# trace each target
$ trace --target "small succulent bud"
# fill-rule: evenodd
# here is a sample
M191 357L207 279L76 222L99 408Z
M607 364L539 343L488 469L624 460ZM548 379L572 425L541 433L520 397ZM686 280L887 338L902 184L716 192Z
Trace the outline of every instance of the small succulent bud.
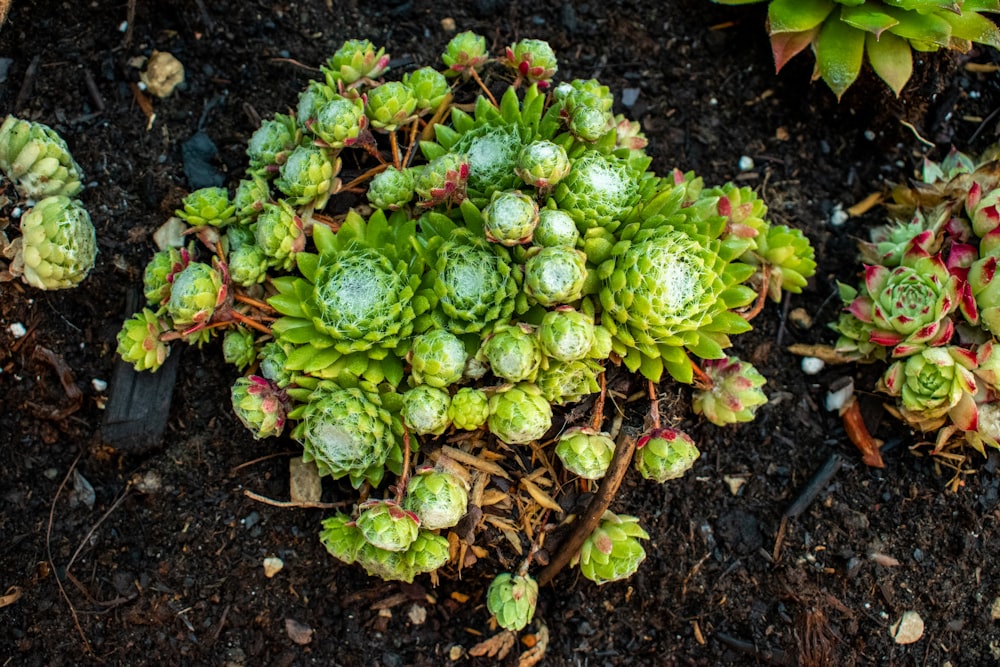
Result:
M414 340L410 358L413 380L417 383L425 383L433 387L445 388L461 379L468 356L464 345L458 337L443 329L434 329L419 336Z
M266 272L269 265L270 259L262 248L254 244L246 244L238 247L230 253L228 260L229 275L233 283L246 287L263 282L267 276Z
M314 145L301 145L294 149L280 168L280 174L274 184L286 196L289 203L298 206L312 205L318 210L323 208L331 195L339 188L338 176L341 165L340 158L332 159L326 150Z
M515 172L526 184L543 190L553 187L570 171L570 162L565 149L561 146L552 142L544 140L538 140L524 147L519 155Z
M279 343L273 341L262 345L258 353L259 371L262 376L276 384L280 389L288 386L292 380L292 374L286 368L287 354Z
M361 505L362 509L356 521L356 525L368 543L377 548L395 552L405 551L416 539L420 528L420 520L413 512L403 509L393 500L370 500Z
M256 439L280 436L284 428L288 406L288 400L283 391L267 379L254 375L237 378L232 388L231 397L234 412L237 417Z
M334 88L351 87L363 79L376 79L389 69L389 58L383 47L376 50L369 40L358 40L352 39L346 41L321 68L329 85Z
M451 399L447 391L443 389L424 384L412 388L403 393L401 416L406 426L419 435L440 435L450 426L449 409Z
M185 197L182 202L183 208L175 211L175 215L184 220L192 226L204 226L223 227L236 220L235 212L236 208L230 201L228 191L221 187L207 187L196 190Z
M591 358L566 362L550 361L547 366L539 371L535 382L545 398L554 405L564 405L580 401L583 397L600 391L600 386L597 378L604 372L603 367Z
M487 422L490 431L506 444L526 444L541 438L551 428L552 414L551 404L541 395L540 390L534 385L525 382L500 388L490 399L490 415Z
M486 393L480 389L472 387L462 387L452 397L448 412L449 417L456 428L464 430L476 430L485 424L489 415L489 399Z
M606 511L598 527L587 539L582 546L579 553L573 558L572 564L579 564L582 575L599 585L627 578L633 574L647 555L638 540L649 539L649 535L639 526L637 517L621 515Z
M497 327L492 335L482 344L480 353L489 363L494 375L510 382L532 381L541 365L542 357L537 337L530 325L519 324L515 325L502 325Z
M491 583L487 592L487 609L496 617L498 625L504 629L516 632L521 630L532 620L536 608L538 593L538 586L536 581L528 575L514 574L505 572L496 576Z
M97 253L96 234L88 212L80 202L65 196L59 195L44 198L22 215L20 223L21 237L14 240L8 253L13 253L13 260L9 268L11 274L22 277L25 282L39 289L50 290L74 287L84 280L94 265Z
M413 170L409 168L399 170L394 167L390 166L383 171L376 175L370 182L367 197L370 203L377 208L389 210L397 210L409 203L415 196Z
M222 276L217 270L205 263L195 262L189 264L179 273L175 275L166 308L177 330L184 330L200 324L207 324L225 294Z
M263 208L264 204L270 200L270 190L268 181L260 175L251 173L247 178L241 180L236 190L233 200L236 215L240 222L248 224L254 220Z
M120 357L139 371L149 370L154 373L161 367L169 354L169 346L160 340L160 336L169 328L152 310L145 308L125 321L117 336L117 351Z
M353 564L357 559L358 554L366 542L364 537L354 521L344 513L339 513L323 520L321 524L323 528L320 534L320 541L331 555L347 564Z
M814 258L814 250L808 240L800 230L781 225L772 225L755 239L757 247L753 254L761 258L762 262L770 266L770 277L768 285L768 292L773 301L780 302L782 291L799 293L807 283L807 279L815 273L816 265Z
M488 240L507 246L513 246L530 242L539 217L539 209L537 203L529 196L516 190L494 192L490 202L482 211L484 230Z
M223 357L226 362L234 365L237 369L242 371L252 363L256 358L255 339L253 334L250 330L241 326L227 330L223 338L222 347Z
M569 132L580 141L589 142L595 142L614 127L614 119L610 109L604 108L602 98L592 93L584 91L575 91L565 99L562 113L566 116Z
M291 269L295 261L295 255L304 249L306 240L301 219L287 201L281 200L276 204L267 202L258 217L255 234L257 244L267 256L271 265L286 270Z
M547 42L535 39L523 39L506 48L502 62L516 72L530 84L538 83L539 89L545 89L550 85L551 79L558 69L557 61L553 51Z
M295 118L300 128L311 128L316 121L322 108L333 98L337 97L336 88L314 80L308 83L306 87L299 95Z
M82 171L71 155L65 141L50 127L41 123L17 119L9 114L0 127L0 167L22 196L29 199L40 199L52 196L72 197L82 191Z
M553 91L556 102L564 106L573 103L569 100L575 95L582 94L589 97L590 103L595 105L603 111L611 111L614 102L614 98L609 87L600 83L597 79L582 80L578 79L569 82L560 83Z
M524 290L531 300L545 307L570 303L580 299L587 276L586 255L581 251L563 246L532 249L525 264Z
M489 60L485 37L476 34L470 31L466 31L455 35L449 42L441 59L448 68L445 72L446 76L461 76L467 78Z
M623 160L591 151L573 160L570 173L560 181L553 192L553 196L559 208L571 214L577 222L579 229L613 224L632 206L639 196L638 181Z
M757 409L767 402L767 397L760 388L765 384L765 378L750 364L732 356L721 359L706 360L703 364L702 369L712 382L712 387L697 391L693 399L693 409L696 414L704 414L707 419L717 425L751 421Z
M416 575L434 571L446 563L449 557L449 543L446 538L427 530L420 530L415 541L404 551L396 552L378 548L366 542L362 545L357 554L356 561L372 576L376 576L388 581L400 581L411 583Z
M152 258L145 268L143 280L144 286L144 294L149 304L157 307L165 303L169 297L174 276L186 267L190 261L190 255L187 250L169 247L154 254Z
M418 114L425 114L438 108L451 90L444 74L430 67L422 67L410 73L405 74L402 82L411 89L416 100L416 110Z
M567 470L585 479L596 480L604 477L614 455L615 444L609 434L598 432L590 428L576 427L568 429L561 435L556 447L555 452Z
M401 82L387 82L368 92L365 107L366 114L373 128L386 132L391 132L414 119L417 105L417 99L409 87Z
M250 169L267 177L277 176L278 169L287 159L288 154L296 147L300 133L297 127L295 119L288 115L276 114L273 119L265 120L250 138L247 147Z
M962 430L974 430L978 419L975 397L978 389L973 371L977 362L975 352L956 346L926 348L912 355L894 362L880 379L879 388L893 396L899 397L900 413L906 421L923 430L934 430L940 426L940 419L946 415Z
M430 161L415 172L414 189L420 199L419 206L426 208L432 208L446 203L457 204L462 202L466 196L466 191L469 174L469 163L467 159L460 155L453 153L447 153Z
M402 507L415 513L420 520L420 526L428 531L454 527L466 513L468 504L468 492L465 483L456 475L447 471L425 468L409 480Z
M330 148L340 148L352 146L357 143L362 132L367 128L368 120L365 112L363 100L359 98L349 99L339 95L335 95L320 106L315 117L307 126L318 138L322 146Z
M644 478L661 482L682 477L689 470L700 455L696 445L689 435L681 431L670 428L662 428L651 431L638 440L635 460L636 468Z
M580 237L575 222L569 214L556 209L542 208L539 213L539 219L533 235L533 243L538 246L547 247L561 246L570 247L575 247Z
M595 328L592 317L568 307L561 307L545 314L538 329L538 336L543 354L557 360L566 362L586 358L595 342Z

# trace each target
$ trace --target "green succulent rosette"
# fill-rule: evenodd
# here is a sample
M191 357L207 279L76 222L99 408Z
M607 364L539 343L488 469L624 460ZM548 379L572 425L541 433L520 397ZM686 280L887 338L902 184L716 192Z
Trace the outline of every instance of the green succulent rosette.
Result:
M746 186L741 187L730 182L720 187L703 189L699 194L699 198L717 197L716 213L726 218L726 227L723 236L733 236L741 238L754 239L769 229L769 224L766 219L768 209L761 198L750 188Z
M535 385L527 383L519 383L514 385L507 385L499 389L491 396L489 405L490 413L487 422L489 430L502 441L508 444L525 444L541 439L552 425L552 410L550 404Z
M569 101L575 96L582 94L589 96L602 111L611 111L614 103L614 97L609 87L600 83L597 79L576 79L571 81L559 83L553 90L553 96L556 102L563 107L573 102Z
M337 96L336 89L320 81L312 80L306 86L300 94L295 112L295 119L299 129L311 127L315 122L322 107L329 101Z
M531 197L515 190L516 191L494 191L490 202L482 211L485 235L488 240L507 246L513 246L530 242L538 219L539 207Z
M321 68L327 83L331 88L340 89L347 87L354 87L360 82L377 78L387 71L389 67L389 57L385 52L385 48L376 48L369 40L363 40L351 39L346 41L327 61Z
M554 189L553 198L559 209L565 211L573 217L581 231L594 227L602 227L614 232L620 221L640 199L639 174L632 168L627 160L595 151L589 151L572 160L571 170Z
M615 127L614 117L610 109L603 105L603 98L593 93L583 90L575 90L564 99L562 113L566 121L568 131L579 141L590 143L596 142Z
M228 192L224 187L206 187L193 191L182 200L182 208L175 211L175 215L195 227L202 226L223 227L236 220L236 207L230 200Z
M540 209L538 223L534 231L533 242L536 246L547 247L554 247L561 246L571 248L575 247L580 237L576 224L572 217L563 211L547 208Z
M144 270L143 283L144 295L150 305L159 306L166 302L169 297L174 275L180 272L190 262L190 254L188 250L169 247L154 254Z
M548 358L564 362L579 360L588 356L595 343L595 327L592 316L567 306L563 306L545 313L538 328L538 337L542 353Z
M453 77L461 75L466 79L489 60L485 37L468 31L456 34L449 42L442 56L442 60L447 67L444 75Z
M332 556L349 565L355 563L361 549L367 542L353 520L347 515L339 512L335 515L324 519L321 524L323 528L319 536L322 544Z
M243 244L230 252L227 263L231 282L244 287L249 287L264 282L267 277L267 272L272 260L263 249L255 244Z
M141 312L135 313L130 319L126 320L117 335L117 352L122 359L133 366L138 371L148 370L155 373L162 365L169 354L169 346L159 338L169 328L166 322L150 309L144 308Z
M497 624L504 629L516 632L524 628L533 618L537 604L538 592L538 584L534 579L525 574L516 574L505 572L496 576L491 583L487 591L487 607L490 613L496 616Z
M587 258L584 252L564 246L536 248L530 250L524 268L524 290L531 301L544 307L548 307L575 302L582 297L588 274Z
M968 285L975 303L975 310L980 324L996 337L1000 331L1000 282L997 278L998 261L996 255L990 255L976 260L971 266L968 273Z
M73 158L65 141L50 127L42 123L19 119L9 114L0 127L0 168L23 197L37 200L53 196L73 197L83 189L83 175L79 166Z
M275 114L274 118L263 121L261 125L250 137L246 150L249 162L249 169L252 174L262 176L269 179L277 175L280 167L287 159L289 154L298 144L301 133L296 123L296 119L290 116L282 114Z
M414 338L409 356L412 382L417 384L424 383L437 388L445 388L461 380L466 366L468 355L463 341L455 335L444 329L433 329Z
M781 225L769 227L754 238L755 249L741 258L749 264L765 266L768 272L768 281L766 288L772 301L780 303L783 292L800 293L810 277L815 273L816 265L812 246L800 230Z
M404 551L397 552L380 549L366 542L359 548L355 561L362 566L370 576L377 576L386 581L399 581L411 583L416 576L436 570L448 562L449 552L448 540L444 537L427 530L420 530L415 541Z
M582 359L566 362L550 361L545 368L539 370L535 382L545 399L554 405L566 405L578 402L586 396L600 391L599 376L605 370L595 359Z
M421 527L427 530L438 530L454 527L466 513L468 506L468 493L465 482L453 473L431 468L423 468L409 480L403 502L403 507L415 513L420 520Z
M294 374L286 369L287 353L283 346L275 341L271 341L259 347L257 355L260 375L273 382L280 388L288 387L293 382Z
M368 120L365 114L364 103L360 98L351 99L336 94L320 105L314 117L306 123L306 128L316 136L318 145L326 148L339 149L355 145L359 140L363 131L367 128Z
M596 480L604 477L613 457L615 449L615 444L609 434L600 432L586 427L575 427L566 430L560 437L556 445L555 452L566 469L584 479Z
M21 276L23 280L34 287L45 290L71 288L83 281L93 267L96 259L97 249L95 229L86 208L77 200L61 195L45 197L21 216L20 225L21 236L13 241L6 252L14 257L8 269L13 276Z
M977 384L974 372L978 362L975 352L955 345L923 349L904 359L900 359L892 363L879 381L879 388L892 396L898 397L898 413L907 422L923 430L935 430L941 426L946 416L962 430L975 430L978 419L978 412L976 402Z
M521 323L512 325L499 325L481 346L480 353L488 363L494 375L509 382L533 381L542 361L542 354L534 328L526 324Z
M257 354L254 335L250 330L241 326L227 330L223 338L222 347L224 362L234 365L238 369L242 371L256 360Z
M411 91L416 100L416 110L418 114L423 115L438 108L450 93L450 86L444 74L431 67L423 67L403 75L403 82Z
M268 379L254 375L237 378L231 390L231 400L234 413L240 421L251 433L255 439L280 436L283 431L288 410L288 399L284 392Z
M480 389L473 387L461 387L452 397L448 413L450 419L455 428L472 431L478 429L486 423L489 415L489 399L486 393Z
M520 179L526 184L542 190L546 190L553 187L570 172L570 162L565 148L558 144L545 140L538 140L524 146L518 156L515 171Z
M413 121L416 117L417 99L410 87L403 82L393 81L384 83L369 91L365 103L365 112L372 128L385 132L393 132L403 125Z
M419 200L418 205L423 208L431 208L441 205L460 203L465 199L470 165L465 157L456 153L446 153L415 169L413 188Z
M269 265L284 270L290 270L295 264L296 255L305 248L306 240L303 221L290 202L280 199L277 203L267 202L258 216L254 229L256 244L267 256Z
M383 171L373 177L369 184L369 188L366 195L368 200L374 207L392 211L400 209L412 201L415 195L413 169L409 168L400 170L390 166Z
M402 394L402 407L401 416L406 427L418 435L440 435L447 429L450 424L449 410L451 399L446 390L424 384L409 389Z
M752 266L735 260L745 251L746 245L720 241L726 222L721 216L713 215L714 199L702 200L700 204L682 207L685 189L669 186L645 204L637 216L639 221L625 224L609 256L596 270L601 283L599 298L603 308L601 323L612 334L614 351L631 371L637 371L650 380L659 381L664 369L680 382L691 383L693 374L689 352L705 360L724 357L723 349L729 346L729 335L747 332L751 327L743 317L731 311L752 302L756 295L752 289L741 284L755 272Z
M599 585L627 578L633 574L647 555L638 540L649 539L649 535L638 523L639 519L633 516L619 515L606 511L598 527L584 542L579 553L570 561L574 565L578 565L583 576Z
M237 187L232 201L238 221L243 224L251 224L263 209L264 204L270 200L270 182L258 173L249 172L247 178L241 179ZM232 230L227 228L227 238Z
M558 64L554 53L549 44L543 40L533 39L523 39L505 48L505 54L501 62L516 72L518 77L522 78L530 84L538 84L539 88L543 90L549 86L552 78L558 69Z
M226 291L221 273L210 265L200 262L192 262L174 276L169 298L166 303L166 309L176 330L183 331L209 323L215 311L225 299Z
M290 204L297 206L311 205L316 209L322 209L326 204L330 196L338 191L340 183L337 177L341 167L341 160L331 156L327 149L311 144L304 144L296 147L289 155L286 161L280 166L279 175L274 184L283 193Z
M376 393L359 388L343 388L331 383L322 383L307 396L309 401L293 409L288 416L299 421L292 434L303 446L303 462L315 461L320 475L329 475L335 479L347 477L356 489L366 480L375 487L381 482L389 458L394 448L398 449L392 416L382 405L381 399Z
M405 551L416 540L420 526L420 520L416 514L399 506L394 500L370 500L361 504L359 514L355 522L366 542L379 549L395 552Z
M728 356L721 359L713 359L703 362L702 369L711 383L710 387L697 390L694 395L692 407L696 414L702 414L714 424L721 426L733 423L751 421L759 407L767 402L767 398L761 388L765 383L765 378L750 364L732 356Z
M287 369L326 379L363 378L375 385L385 381L396 387L403 378L403 364L416 321L431 307L432 302L421 286L424 265L420 256L413 253L410 244L417 224L400 211L386 217L385 211L376 211L367 221L351 210L336 234L324 225L314 225L313 237L318 253L297 253L296 260L300 275L275 278L273 283L278 293L267 301L283 316L271 325L277 341L288 347Z
M635 459L635 467L644 478L662 483L668 480L682 477L693 465L700 453L693 439L682 431L671 428L658 428L643 436L637 443Z

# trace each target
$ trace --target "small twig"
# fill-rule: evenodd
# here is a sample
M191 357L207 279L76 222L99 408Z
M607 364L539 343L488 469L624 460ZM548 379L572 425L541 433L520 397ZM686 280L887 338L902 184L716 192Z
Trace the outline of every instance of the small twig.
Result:
M277 312L269 304L262 302L241 294L235 293L232 295L234 300L254 307L265 312Z
M271 459L296 454L294 451L286 451L282 452L274 453L249 461L245 462L234 467L230 470L229 474L232 475L242 469Z
M689 359L690 363L691 363L694 376L694 386L699 389L708 390L714 387L714 383L711 378L695 361Z
M112 504L96 523L92 526L73 554L69 561L65 567L65 573L68 574L72 566L94 533L111 514L124 500L129 494L131 488L127 486L124 492Z
M233 319L261 332L268 335L272 335L272 331L264 325L242 314L235 310L231 310L231 314Z
M396 485L397 488L396 493L398 502L402 503L403 498L408 482L411 452L411 444L410 435L407 427L404 421L403 426L403 458L402 469Z
M128 0L126 19L126 30L124 40L124 46L127 50L131 45L134 32L134 25L136 13L137 0Z
M105 105L103 98L98 89L96 83L92 74L88 68L83 67L83 73L85 85L90 96L98 112L104 111Z
M618 442L614 456L596 494L589 504L587 509L568 537L564 540L555 556L540 574L538 580L540 587L549 584L562 569L580 549L586 539L593 533L617 492L624 477L629 468L635 448L636 439L624 435Z
M661 421L660 417L655 384L652 380L647 380L648 395L651 403L650 410L650 417L652 429L657 430L661 428Z
M884 463L881 456L880 449L881 442L872 437L861 414L859 406L855 397L851 397L840 410L840 415L843 421L848 437L861 453L863 462L870 467L884 468Z
M306 65L299 61L291 58L280 58L271 58L269 62L285 63L289 63L301 68L314 72L320 72L322 69Z
M349 190L372 178L379 173L384 172L390 165L386 161L370 169L353 179L341 188L343 190Z
M314 508L325 509L329 509L343 507L349 505L351 501L342 501L334 503L330 503L314 501L277 501L245 489L243 494L247 497L262 503L277 507L286 508L303 508L310 509Z
M545 509L539 522L539 530L537 531L528 554L521 565L518 569L518 574L524 576L527 572L531 562L534 557L541 548L544 542L545 533L544 528L551 510Z
M600 392L594 406L594 414L592 424L594 430L600 431L603 424L604 414L604 408L607 392L607 388L606 371L599 374Z
M745 320L750 321L759 314L763 310L768 292L770 278L771 268L769 264L764 264L762 270L762 284L755 303L751 309L740 314Z
M482 80L477 72L474 68L470 68L469 71L472 77L480 88L482 89L495 108L499 106L494 96Z
M416 142L417 132L420 120L417 118L411 123L407 149L401 164L398 168L402 169L408 166L410 162Z
M398 142L398 138L395 130L389 132L391 150L393 165L397 170L401 170L401 159Z

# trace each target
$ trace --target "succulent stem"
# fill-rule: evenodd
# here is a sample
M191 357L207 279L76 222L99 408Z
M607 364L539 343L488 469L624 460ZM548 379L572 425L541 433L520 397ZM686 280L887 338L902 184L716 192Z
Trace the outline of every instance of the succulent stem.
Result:
M402 470L396 485L396 501L402 503L408 481L411 452L411 446L409 430L404 421L403 426L403 459Z
M247 316L242 314L233 309L230 313L233 319L247 326L267 335L272 335L270 328Z
M407 150L402 160L401 164L398 168L402 169L408 166L413 155L413 151L416 144L416 139L420 123L420 119L418 118L413 121L410 127L409 137L408 141Z
M499 107L499 105L491 92L483 82L475 68L470 68L468 71L487 97L490 100L494 107Z
M761 286L754 304L752 308L740 314L745 320L750 321L762 311L768 294L771 269L770 264L764 264L762 268L762 273Z
M389 134L393 164L396 169L402 169L397 135L395 130L389 131Z
M381 164L371 168L365 172L353 179L342 188L345 190L349 190L372 178L376 175L386 170L390 165L388 162L382 161Z
M709 390L714 386L714 382L712 380L698 364L692 360L691 363L694 376L694 380L693 385L697 388L703 390Z
M263 311L268 312L276 312L272 307L265 303L251 298L244 295L234 293L233 296L234 300L246 304Z

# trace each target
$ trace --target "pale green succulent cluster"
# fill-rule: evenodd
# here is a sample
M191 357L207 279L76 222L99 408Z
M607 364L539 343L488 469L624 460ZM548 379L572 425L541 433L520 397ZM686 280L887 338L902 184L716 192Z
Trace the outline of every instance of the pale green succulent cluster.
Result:
M65 141L49 126L8 115L0 127L0 170L28 206L19 219L21 236L10 241L0 227L0 253L11 261L5 272L7 279L21 277L23 281L39 289L48 290L71 288L83 281L95 264L97 249L95 228L85 207L76 197L83 188L82 171L71 155Z
M388 81L388 55L367 41L350 41L323 66L324 78L307 84L293 115L275 115L248 139L249 169L231 199L223 188L192 192L177 212L211 251L213 262L195 260L193 249L168 249L155 256L146 272L146 293L163 341L174 336L198 343L225 329L224 355L247 374L232 391L234 411L258 438L279 433L285 421L319 474L369 492L385 488L396 497L363 504L324 522L323 542L335 557L383 578L407 580L439 567L462 547L448 534L470 511L468 481L442 444L484 448L482 461L512 460L510 452L545 451L549 463L589 481L604 477L617 448L609 433L570 427L553 444L546 442L570 407L600 390L606 366L620 363L655 383L666 373L687 383L700 360L725 358L730 336L750 329L740 310L769 288L763 277L783 274L771 296L800 289L811 272L811 249L801 234L784 255L778 248L786 237L767 222L765 205L747 189L703 190L687 177L655 175L638 125L613 114L613 95L596 80L573 80L544 93L558 67L547 43L524 39L491 61L482 37L461 32L442 55L447 69L420 68ZM632 518L608 518L580 561L586 575L601 581L628 576L641 560L644 532ZM520 630L530 619L538 589L525 573L498 580L487 599L501 626ZM661 480L678 476L698 455L657 441L644 447L642 474ZM471 104L451 105L452 95L473 87L492 63L511 68L516 79L496 103L482 94ZM353 169L351 192L367 186L367 204L348 209L338 197L341 172ZM433 112L435 119L405 162L399 142L418 130ZM126 329L149 331L148 314ZM386 160L364 170L374 150Z
M1000 447L1000 426L993 416L1000 405L1000 377L996 373L1000 359L1000 278L997 271L1000 258L1000 163L989 157L979 160L954 151L939 163L925 162L919 184L894 188L888 225L872 229L870 242L861 244L861 257L865 263L863 279L857 287L840 284L840 295L846 308L832 328L840 334L835 348L845 357L865 362L883 361L889 364L876 388L894 398L890 409L903 420L922 431L943 433L942 447L949 439L967 442L983 454L986 446Z
M861 71L865 58L872 69L898 96L913 73L913 59L911 51L934 52L942 49L968 52L974 43L1000 48L1000 32L994 22L982 14L1000 12L1000 3L995 0L712 0L720 4L739 5L768 1L767 27L770 35L776 68L779 72L789 60L808 47L815 53L817 73L839 98L854 83Z

